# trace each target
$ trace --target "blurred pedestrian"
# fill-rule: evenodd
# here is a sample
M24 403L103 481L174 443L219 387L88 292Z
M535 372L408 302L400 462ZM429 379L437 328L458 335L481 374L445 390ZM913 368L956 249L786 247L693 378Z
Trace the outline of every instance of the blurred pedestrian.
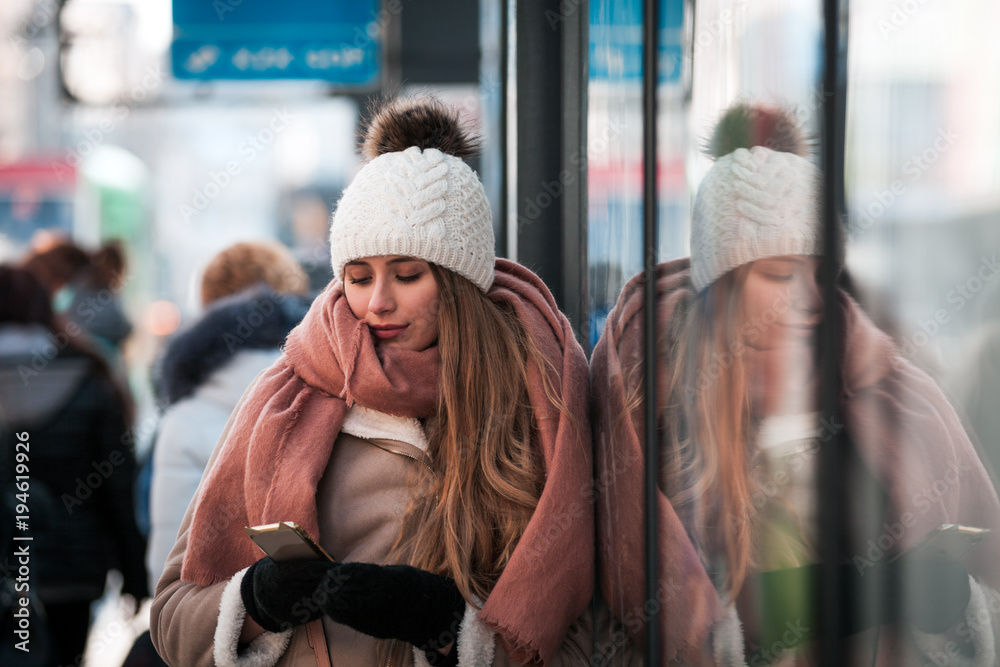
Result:
M738 103L723 116L709 145L716 162L700 184L693 210L690 257L656 266L658 349L656 413L659 437L658 491L661 624L665 660L697 665L815 664L814 583L819 580L818 453L823 444L840 444L846 482L840 506L845 524L840 532L844 649L850 664L924 664L946 654L966 664L995 664L997 635L990 609L1000 602L1000 546L993 535L962 560L908 557L889 563L945 523L1000 530L1000 502L956 414L932 380L905 359L889 337L875 327L854 300L840 291L839 414L823 415L818 404L820 364L814 347L824 311L817 275L822 258L840 264L842 248L822 248L821 174L811 162L794 116L774 109ZM638 639L646 629L643 559L643 319L643 276L636 276L625 287L591 359L598 456L602 588L613 610Z
M111 239L90 255L89 262L74 278L70 284L72 291L69 303L65 310L67 318L81 326L108 352L108 357L120 357L122 344L132 331L133 327L124 311L121 296L127 281L125 252L120 241Z
M150 510L151 528L147 561L151 590L155 588L168 554L175 541L183 515L200 481L204 469L234 407L255 376L276 361L288 332L302 319L309 307L307 276L289 250L274 242L241 242L222 251L207 265L200 288L207 308L200 318L168 343L155 370L156 395L166 408L154 447Z
M138 602L148 594L143 555L145 546L135 523L133 498L134 452L127 444L128 405L99 354L85 347L56 321L47 287L26 270L0 266L0 380L0 452L14 453L16 434L28 434L31 519L47 505L46 524L33 532L31 570L58 649L59 665L79 665L90 623L90 605L103 594L108 570L119 569L124 579L122 592Z
M140 473L140 491L148 491L149 544L146 556L150 590L154 591L168 553L175 542L184 511L196 491L205 467L234 406L255 376L276 361L287 333L300 321L309 307L307 276L290 251L272 240L236 243L217 254L205 269L201 284L202 306L207 308L197 321L169 341L154 369L154 391L158 404L165 408L153 446ZM139 635L123 667L139 667L163 664L145 631Z
M127 373L122 356L122 344L133 328L123 310L121 296L125 281L125 256L119 241L109 241L92 254L69 240L57 239L29 253L21 262L21 266L33 274L44 284L51 295L54 312L76 326L74 336L86 335L90 340L87 344L103 356L111 368L114 378L131 402Z
M53 301L53 308L58 312L64 310L71 300L71 294L63 291L90 266L90 256L86 251L68 239L60 239L28 253L19 266L31 273L45 286Z
M463 159L473 148L454 111L429 100L385 104L369 125L364 152L369 161L340 198L330 234L335 280L316 300L300 326L290 333L282 358L258 378L234 413L169 556L152 610L152 636L160 653L174 664L253 664L436 665L580 664L589 658L591 635L569 630L591 601L593 528L588 492L591 469L585 356L549 291L530 270L494 256L492 220L482 183ZM243 527L280 521L299 522L337 561L271 560L247 538Z

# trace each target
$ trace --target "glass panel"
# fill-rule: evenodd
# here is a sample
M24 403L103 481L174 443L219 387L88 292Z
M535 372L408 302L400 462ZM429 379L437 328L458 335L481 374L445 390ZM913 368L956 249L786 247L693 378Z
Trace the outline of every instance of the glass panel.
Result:
M817 154L805 138L815 133L824 96L817 93L821 67L820 3L773 2L698 2L692 34L692 88L684 165L693 202L686 205L690 243L682 253L661 253L659 308L658 413L665 583L673 587L676 609L693 608L697 613L669 613L664 624L665 656L693 661L729 651L746 664L808 663L815 653L814 580L820 560L816 479L822 420L818 389L821 370L815 348L822 316L818 270L821 253L821 181Z
M591 267L599 261L594 249L617 248L624 285L606 322L592 360L597 444L601 590L612 612L603 655L630 642L614 659L626 665L628 650L641 653L648 622L658 613L664 662L708 664L768 664L776 660L807 661L815 655L812 584L819 558L815 462L824 426L817 399L820 370L814 345L823 316L817 274L821 253L821 181L813 146L799 136L797 156L782 135L814 135L824 96L817 86L821 70L820 3L776 2L715 2L661 4L661 39L667 53L674 44L685 57L674 71L662 52L658 97L658 246L638 255L641 206L638 166L633 180L617 174L626 211L614 209L591 160ZM659 577L653 598L644 590L643 478L644 381L655 383L657 393ZM645 316L640 272L644 256L656 262L656 377L644 377L642 321ZM764 110L739 126L738 137L711 159L702 152L724 112L740 99ZM590 119L611 105L627 106L625 91L595 110L601 89L592 79ZM615 275L590 291L606 299ZM606 240L594 235L607 227L615 231ZM628 108L640 115L640 97ZM628 161L609 166L625 171Z
M641 280L625 281L641 269L639 159L591 160L591 315L607 319L593 358L601 592L612 613L597 652L625 665L629 649L641 653L648 621L658 612L665 658L685 664L817 664L820 620L815 614L819 538L832 535L838 547L843 665L994 664L1000 633L1000 509L993 474L1000 465L1000 261L1000 123L999 44L992 33L1000 8L984 0L956 6L883 1L851 6L845 174L847 215L843 245L824 257L842 265L834 306L839 353L821 360L815 344L826 317L818 279L821 192L817 146L795 158L777 137L792 125L815 137L829 92L818 86L822 65L821 3L711 1L683 6L684 61L678 82L661 79L658 160L660 166L656 378L643 378ZM655 600L645 594L642 474L643 380L655 380L657 392L660 575ZM763 147L741 152L728 143L714 162L700 152L726 108L738 100L784 109L785 121L765 115L749 131ZM641 119L639 88L621 79L613 89L592 72L590 123L616 109L622 117ZM819 450L833 446L844 464L837 525L818 524ZM598 21L614 21L609 6L593 3L591 59L625 50ZM837 367L838 412L824 412L818 402L823 363ZM639 150L640 139L628 136L621 153Z
M847 331L849 339L870 335L865 349L847 347L845 366L847 428L864 463L876 480L881 502L858 508L849 551L854 571L866 581L882 573L893 588L884 591L884 612L908 620L897 632L915 641L900 643L892 664L951 664L995 661L995 623L1000 607L997 535L980 539L969 531L949 529L926 544L943 523L997 530L1000 510L988 471L998 463L1000 364L998 250L1000 233L996 220L1000 204L1000 83L992 74L1000 64L1000 47L991 28L1000 16L996 3L982 1L938 6L884 1L852 6L846 165L846 190L849 221L846 260L857 317ZM851 434L852 421L866 426Z
M592 367L595 374L595 413L597 522L598 526L597 564L599 592L614 614L599 613L595 635L595 664L624 664L628 650L642 652L642 645L629 642L644 625L642 605L642 545L641 522L622 532L619 517L624 508L617 492L623 488L635 491L626 501L641 503L642 467L634 452L618 447L617 422L626 398L613 390L621 386L621 372L615 365L617 347L607 334L598 342L625 281L641 271L643 264L642 145L642 1L591 0L590 5L587 131L588 151L588 281L590 346L594 346ZM629 361L641 362L641 338L636 349ZM623 632L624 623L635 624L630 633Z

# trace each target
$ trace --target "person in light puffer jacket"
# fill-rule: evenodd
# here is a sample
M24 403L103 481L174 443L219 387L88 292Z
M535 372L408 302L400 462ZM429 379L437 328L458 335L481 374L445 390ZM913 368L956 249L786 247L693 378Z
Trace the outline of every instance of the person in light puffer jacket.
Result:
M155 588L168 554L174 543L185 509L193 496L219 436L240 398L255 376L278 360L285 337L309 309L309 298L298 294L281 294L261 285L214 302L200 319L171 342L158 366L156 382L158 394L168 407L160 424L154 452L150 507L151 525L147 562L151 590Z

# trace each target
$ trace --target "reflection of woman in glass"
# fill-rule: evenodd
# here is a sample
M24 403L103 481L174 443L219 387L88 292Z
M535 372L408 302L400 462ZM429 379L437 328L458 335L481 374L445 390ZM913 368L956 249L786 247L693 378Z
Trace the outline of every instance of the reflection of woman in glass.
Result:
M813 347L823 308L816 275L821 253L821 173L806 159L800 133L789 115L739 104L724 115L709 146L717 160L699 188L694 207L690 257L658 266L660 490L659 521L661 571L657 600L644 600L642 509L642 277L627 283L592 358L599 477L602 586L611 608L633 635L642 635L649 610L660 607L667 658L686 664L809 664L812 644L811 587L819 560L817 522L817 450L823 442L847 442L849 483L843 511L851 517L843 533L847 651L877 664L922 664L947 647L966 664L992 664L995 655L992 604L1000 612L997 536L988 539L959 563L908 557L902 564L887 564L941 524L954 523L997 529L1000 504L952 408L931 380L905 360L848 295L838 294L843 329L840 359L842 422L818 411L818 366Z
M334 665L497 664L587 656L590 637L563 644L569 626L586 608L592 589L593 526L588 484L591 478L586 357L548 290L534 274L511 262L495 259L490 210L479 177L461 160L472 148L453 113L439 104L403 102L387 105L373 120L364 146L368 162L342 196L330 230L335 280L316 300L300 325L289 334L283 356L250 387L220 440L161 578L152 611L152 637L170 664ZM265 559L244 534L244 526L283 521L299 522L338 562Z

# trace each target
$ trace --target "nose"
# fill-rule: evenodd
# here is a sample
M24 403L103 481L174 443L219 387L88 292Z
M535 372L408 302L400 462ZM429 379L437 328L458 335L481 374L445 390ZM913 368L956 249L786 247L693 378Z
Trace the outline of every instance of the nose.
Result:
M395 307L395 301L389 281L381 278L376 278L375 282L369 303L369 311L377 315L381 315L389 313L393 311Z
M814 273L806 273L800 280L796 281L796 286L793 298L797 309L805 313L816 314L820 313L822 309L822 298L820 292L819 286Z

